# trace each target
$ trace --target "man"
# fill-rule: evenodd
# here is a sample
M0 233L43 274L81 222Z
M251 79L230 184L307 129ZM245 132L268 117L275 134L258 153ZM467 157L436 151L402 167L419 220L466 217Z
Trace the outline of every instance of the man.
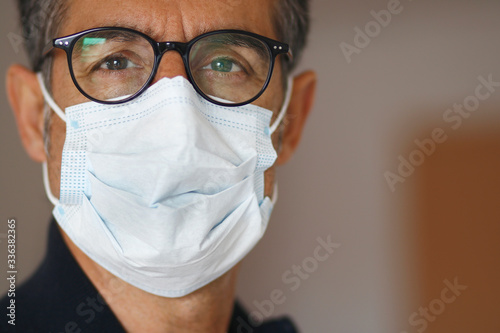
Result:
M303 47L308 25L308 3L302 0L84 0L19 0L32 70L14 64L7 73L8 94L24 147L32 159L44 164L47 194L55 206L54 215L58 224L52 223L47 257L33 277L16 291L16 327L2 320L1 331L43 332L296 332L288 319L264 323L248 317L233 299L239 262L262 236L277 195L274 176L275 165L287 162L297 147L305 121L312 105L316 80L314 72L307 72L287 80ZM35 17L46 16L35 28ZM9 299L5 298L1 306L8 306Z

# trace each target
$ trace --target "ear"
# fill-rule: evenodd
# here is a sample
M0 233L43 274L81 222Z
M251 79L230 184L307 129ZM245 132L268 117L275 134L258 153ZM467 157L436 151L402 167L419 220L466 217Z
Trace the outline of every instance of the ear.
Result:
M24 147L29 156L36 162L42 162L46 160L43 135L44 121L44 99L35 73L28 69L20 65L13 65L8 69L6 80L7 93L10 104L15 116L20 137Z
M317 78L315 73L311 71L307 71L295 77L293 87L290 103L284 121L283 138L282 136L281 149L277 161L278 166L279 165L285 164L291 157L299 145L305 123L313 105L315 95Z

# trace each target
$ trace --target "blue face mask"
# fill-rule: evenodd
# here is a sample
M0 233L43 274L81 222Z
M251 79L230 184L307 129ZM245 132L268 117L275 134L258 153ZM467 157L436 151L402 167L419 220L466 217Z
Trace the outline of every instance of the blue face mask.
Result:
M273 199L264 196L264 172L274 164L277 154L270 139L286 112L291 90L290 83L284 105L273 126L269 127L273 112L254 105L227 108L215 105L201 98L186 79L178 77L172 79L164 78L149 88L143 95L128 103L116 105L105 105L91 102L69 107L64 114L44 89L45 99L51 107L66 123L66 139L62 154L60 196L58 201L51 193L45 165L45 184L48 196L55 205L53 213L60 226L76 245L93 260L119 278L147 292L166 297L181 297L201 288L222 275L234 266L253 248L265 231L277 194L275 187Z

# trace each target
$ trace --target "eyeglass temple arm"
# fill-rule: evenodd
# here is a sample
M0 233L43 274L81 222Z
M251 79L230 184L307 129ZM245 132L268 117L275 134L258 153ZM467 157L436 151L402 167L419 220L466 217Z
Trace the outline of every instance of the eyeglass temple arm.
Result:
M42 57L44 58L54 49L53 42L54 41L49 41L45 46L42 51Z
M35 71L37 72L41 70L42 65L46 58L52 51L54 49L53 42L54 41L51 41L45 45L42 51L42 53L35 67Z

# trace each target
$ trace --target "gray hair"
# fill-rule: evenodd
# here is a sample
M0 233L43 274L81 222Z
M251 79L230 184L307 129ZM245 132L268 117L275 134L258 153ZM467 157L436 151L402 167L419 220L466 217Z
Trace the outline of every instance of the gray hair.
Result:
M293 54L293 60L290 62L283 62L283 69L285 76L293 70L299 61L305 48L310 28L309 0L279 0L275 6L275 17L277 21L275 28L277 31L278 39L282 42L289 44Z
M47 80L50 73L51 64L50 57L47 61L43 61L42 54L44 47L58 34L58 30L60 26L66 6L64 6L65 0L18 0L18 7L20 14L20 19L25 42L25 46L31 67L35 71L43 71Z
M51 91L51 86L52 58L47 58L45 62L42 55L44 47L54 38L58 35L58 30L62 22L63 14L66 9L64 5L65 0L18 0L18 7L26 49L31 68L36 72L41 71L43 75L45 85L50 93ZM44 109L44 135L45 149L48 156L49 154L49 146L50 142L47 134L51 123L51 112L49 107L45 104Z

